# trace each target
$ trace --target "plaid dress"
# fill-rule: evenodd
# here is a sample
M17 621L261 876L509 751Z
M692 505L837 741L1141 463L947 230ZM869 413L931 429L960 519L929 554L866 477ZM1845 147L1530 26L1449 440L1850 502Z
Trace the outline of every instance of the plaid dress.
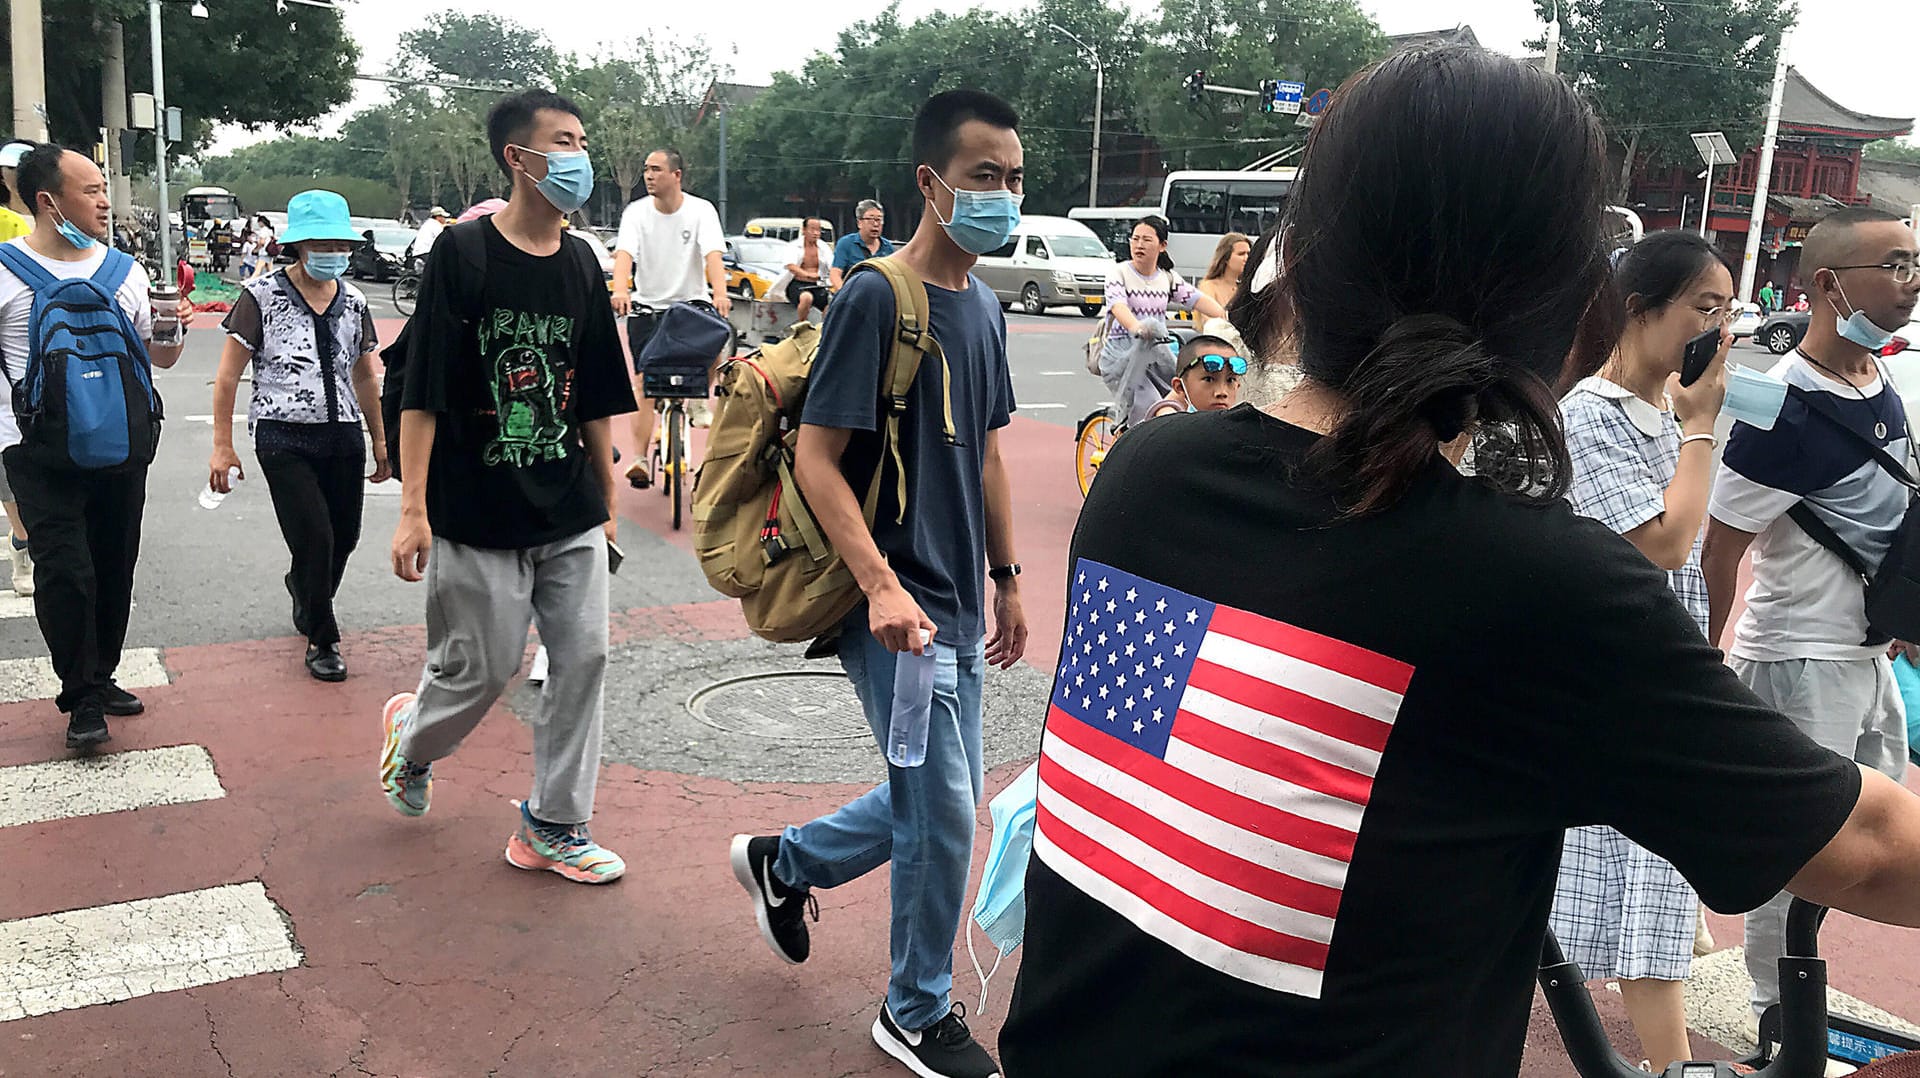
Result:
M1565 950L1589 976L1684 981L1690 970L1698 896L1672 865L1641 847L1611 827L1591 826L1567 831L1549 923ZM1575 510L1623 534L1659 516L1679 462L1680 432L1670 413L1658 410L1612 382L1596 377L1581 381L1560 404L1574 475L1569 498ZM1671 587L1705 634L1708 615L1707 592L1700 564L1701 540L1697 535L1685 566L1668 574Z

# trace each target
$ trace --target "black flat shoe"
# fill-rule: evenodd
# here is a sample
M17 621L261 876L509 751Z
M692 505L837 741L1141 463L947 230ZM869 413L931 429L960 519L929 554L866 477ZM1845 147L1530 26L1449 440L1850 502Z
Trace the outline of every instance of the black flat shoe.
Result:
M111 736L103 709L98 703L89 702L79 705L71 714L65 740L67 748L73 750L88 751L109 740Z
M296 632L305 636L309 631L309 621L306 611L299 595L295 589L291 572L282 578L292 602L292 619Z
M311 676L318 680L329 682L341 682L347 678L347 667L338 651L337 645L310 645L306 653L305 664Z
M138 715L144 712L144 704L137 696L115 684L109 683L101 697L105 715L123 717Z

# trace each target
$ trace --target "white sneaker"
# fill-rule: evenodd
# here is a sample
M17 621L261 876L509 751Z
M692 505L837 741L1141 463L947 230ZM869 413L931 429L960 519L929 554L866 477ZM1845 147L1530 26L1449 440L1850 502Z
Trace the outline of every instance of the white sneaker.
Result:
M23 597L31 597L34 593L34 564L28 549L14 544L11 551L13 588L16 594Z
M542 684L547 680L549 668L549 654L544 645L540 645L537 649L528 678L529 683L538 685Z

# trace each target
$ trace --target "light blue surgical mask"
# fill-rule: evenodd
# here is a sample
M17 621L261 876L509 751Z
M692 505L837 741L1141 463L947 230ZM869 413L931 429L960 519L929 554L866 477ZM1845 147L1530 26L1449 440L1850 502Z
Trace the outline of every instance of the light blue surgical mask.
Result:
M1876 354L1888 345L1895 335L1894 331L1884 329L1872 320L1863 309L1857 309L1849 316L1841 317L1836 305L1836 330L1841 337ZM1841 288L1841 299L1851 307L1851 302ZM1836 277L1835 286L1839 288Z
M983 255L1006 245L1021 221L1020 207L1024 197L1003 188L990 191L958 190L953 188L936 172L934 178L955 197L951 219L940 219L935 205L935 217L956 245L975 255Z
M95 237L81 230L73 224L55 207L54 212L58 219L56 230L70 245L79 250L88 250L98 242Z
M968 948L981 983L981 1008L984 1012L988 982L1006 955L1019 946L1024 937L1025 917L1024 884L1033 842L1037 807L1037 763L1028 767L989 802L992 830L988 856L971 916L1000 953L992 971L982 971L969 931Z
M1788 392L1787 383L1772 375L1745 367L1728 364L1725 396L1721 411L1723 415L1762 430L1772 430L1779 416Z
M536 182L536 188L553 206L564 214L573 212L583 207L591 196L595 182L593 168L589 154L585 151L557 151L546 153L519 146L523 152L545 157L548 166L546 177Z
M331 281L337 279L346 272L350 262L350 254L345 252L314 252L306 255L304 259L304 266L308 275L318 281Z

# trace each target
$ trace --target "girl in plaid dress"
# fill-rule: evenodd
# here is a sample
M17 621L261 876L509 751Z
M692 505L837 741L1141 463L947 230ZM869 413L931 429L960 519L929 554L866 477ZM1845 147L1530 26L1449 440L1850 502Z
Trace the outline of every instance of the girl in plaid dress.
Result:
M1709 602L1700 563L1700 538L1710 490L1715 445L1714 426L1724 395L1723 366L1733 338L1726 328L1734 309L1730 272L1707 241L1692 232L1670 231L1651 235L1623 255L1616 268L1616 284L1627 305L1627 326L1617 349L1597 375L1581 381L1562 401L1561 411L1575 476L1568 496L1577 511L1613 528L1668 574L1673 591L1705 633ZM1681 987L1690 970L1698 901L1692 889L1671 865L1607 826L1571 829L1566 836L1550 924L1566 951L1591 976L1616 978L1645 1055L1660 1072L1673 1060L1690 1058ZM1721 349L1705 375L1690 387L1681 387L1678 374L1687 341L1714 326L1722 331Z

